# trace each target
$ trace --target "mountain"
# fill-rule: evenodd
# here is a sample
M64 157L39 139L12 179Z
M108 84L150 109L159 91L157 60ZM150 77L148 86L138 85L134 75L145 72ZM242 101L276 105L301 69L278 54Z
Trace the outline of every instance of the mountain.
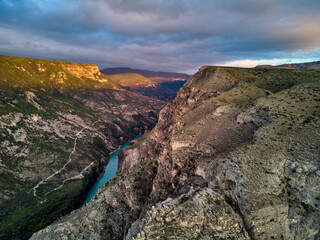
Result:
M145 70L126 68L107 68L100 71L106 75L115 82L121 86L141 93L142 94L147 96L165 101L172 101L175 97L177 92L190 77L189 75L181 73L163 72L157 72Z
M165 102L150 98L135 92L126 91L116 82L101 73L96 65L14 57L0 56L0 235L0 239L27 239L34 232L42 228L58 218L76 208L82 201L87 190L97 178L101 175L108 160L109 153L117 149L120 145L147 129L151 129L156 124L160 109L164 107Z
M180 89L175 100L167 105L160 113L158 122L153 130L122 151L120 158L120 166L117 175L100 189L96 198L80 209L64 217L57 222L33 235L31 239L62 239L74 237L84 239L318 239L320 226L320 201L319 196L320 176L319 156L320 146L320 73L315 71L277 68L239 68L204 66Z

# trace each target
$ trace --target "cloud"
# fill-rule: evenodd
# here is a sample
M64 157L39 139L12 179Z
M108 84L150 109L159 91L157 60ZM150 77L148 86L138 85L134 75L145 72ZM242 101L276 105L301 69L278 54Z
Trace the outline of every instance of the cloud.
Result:
M233 0L225 1L201 0L197 1L191 0L134 0L44 0L40 1L32 0L17 0L13 1L3 0L0 3L0 53L4 54L89 62L98 63L100 67L117 66L124 66L163 70L193 72L202 65L213 64L230 64L249 65L255 62L270 61L279 62L290 59L320 59L320 37L320 1L278 0L263 1L249 0Z
M246 59L245 60L241 60L235 61L227 62L221 65L225 66L240 67L242 67L249 68L257 66L259 63L260 62L256 60Z

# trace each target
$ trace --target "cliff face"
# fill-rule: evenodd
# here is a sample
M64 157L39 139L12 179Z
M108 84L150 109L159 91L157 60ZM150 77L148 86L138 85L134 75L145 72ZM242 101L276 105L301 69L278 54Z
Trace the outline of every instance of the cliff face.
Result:
M160 113L159 121L154 129L122 152L120 169L115 178L103 187L93 201L47 228L33 235L32 239L60 239L73 237L91 239L284 239L310 239L319 238L320 213L319 204L320 168L319 164L320 94L320 73L300 70L256 68L252 69L243 69L205 66L184 85L173 102L168 104Z
M46 60L26 58L16 57L0 56L0 62L1 66L0 71L1 82L0 83L1 89L15 89L42 88L48 90L69 90L81 88L100 89L112 89L121 90L121 86L100 72L97 66L93 64L86 64L57 61Z
M86 190L103 171L110 152L139 133L154 126L157 121L159 111L165 103L133 92L125 91L98 71L97 66L93 65L11 57L0 57L0 213L0 239L29 238L31 234L47 225L57 218L77 207L83 198Z

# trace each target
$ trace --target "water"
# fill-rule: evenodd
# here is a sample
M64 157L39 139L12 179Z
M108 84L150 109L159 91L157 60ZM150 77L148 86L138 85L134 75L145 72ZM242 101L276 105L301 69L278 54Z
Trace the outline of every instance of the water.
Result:
M97 192L100 187L113 178L113 177L116 173L118 168L118 153L124 148L129 145L130 142L139 138L144 134L140 134L131 140L125 143L116 151L111 154L109 158L109 161L106 167L105 171L103 175L100 179L95 182L88 192L86 197L84 201L81 205L80 207L81 207L91 200Z

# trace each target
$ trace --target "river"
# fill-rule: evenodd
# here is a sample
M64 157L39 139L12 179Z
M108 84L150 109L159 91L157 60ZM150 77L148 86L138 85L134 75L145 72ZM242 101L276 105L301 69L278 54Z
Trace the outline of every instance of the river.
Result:
M84 201L81 205L80 207L81 207L91 200L97 192L99 188L113 178L113 176L117 173L118 165L118 153L124 148L129 145L130 142L139 138L143 136L143 134L141 134L136 136L136 137L120 146L120 148L116 151L112 152L110 156L109 155L109 160L104 173L102 177L95 182L89 190L86 197Z

